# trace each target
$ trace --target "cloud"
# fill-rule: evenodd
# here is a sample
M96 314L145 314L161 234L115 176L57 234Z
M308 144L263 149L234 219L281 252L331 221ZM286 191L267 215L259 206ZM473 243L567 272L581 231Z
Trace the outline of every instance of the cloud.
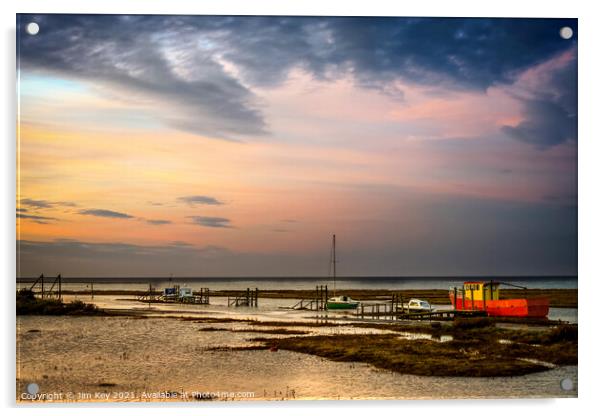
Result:
M51 241L17 240L17 249L20 254L17 265L17 276L32 276L48 270L54 270L69 276L167 276L171 273L178 275L199 276L199 261L215 263L216 257L229 256L229 261L233 260L228 249L216 246L197 247L185 242L177 242L155 245L141 245L119 242L102 243L69 239L58 239ZM215 271L219 271L219 264L214 266Z
M577 19L519 19L306 17L211 16L19 15L17 30L22 34L30 20L38 22L42 29L41 36L18 36L21 70L47 71L64 76L117 87L110 90L122 99L150 103L156 117L171 127L199 135L234 140L268 134L269 130L255 88L281 85L292 70L300 68L315 78L329 80L352 74L358 86L403 99L403 92L394 82L401 80L432 86L483 90L495 84L513 82L515 74L568 48L576 42ZM558 28L572 26L576 37L570 42L558 37Z
M458 276L491 274L512 276L573 275L577 274L577 211L562 204L541 201L534 203L505 202L476 198L453 196L433 199L436 203L404 205L406 212L419 212L420 216L407 219L400 223L397 217L389 221L371 221L356 232L346 233L340 252L342 274L361 276L398 276L401 269L406 275L425 276L441 275ZM119 242L102 242L67 240L17 242L20 255L18 259L18 276L34 276L43 273L61 273L68 276L168 276L172 273L180 276L325 276L324 264L328 264L328 235L318 245L308 250L300 250L288 245L281 245L274 249L244 251L211 246L202 247L173 242L149 246ZM368 239L379 243L366 244Z
M19 249L25 253L37 253L41 255L52 256L66 256L74 258L80 257L85 258L85 257L106 258L110 257L117 258L121 257L126 259L131 256L144 257L169 254L176 255L179 253L203 253L203 248L199 249L187 243L175 242L171 244L148 246L117 242L105 243L88 242L71 239L58 239L48 242L22 240L18 241ZM211 252L215 248L210 248Z
M190 216L187 218L191 218L196 225L207 227L218 228L232 228L230 224L230 220L226 218L219 217L197 216Z
M522 105L522 112L523 120L515 126L506 125L502 127L502 131L508 136L541 149L546 149L563 143L577 140L577 60L576 51L572 49L570 53L564 54L526 73L524 77L518 81L511 92L517 96Z
M173 222L168 220L153 219L149 219L145 221L152 225L163 225L170 224Z
M39 224L47 224L52 221L58 221L58 219L56 218L44 216L25 214L18 212L17 211L16 218L22 219L26 219L31 220Z
M570 114L566 109L554 102L539 100L530 100L523 102L524 107L523 111L524 121L520 122L517 126L503 126L502 131L514 139L530 144L543 149L563 143L567 141L576 139L576 132L577 120L575 114Z
M60 201L55 204L58 205L68 207L76 207L79 205L73 202L65 201Z
M20 200L20 204L40 209L47 208L52 208L55 204L45 200L38 200L27 198L25 198Z
M559 28L567 25L577 29L577 19L501 19L361 17L233 17L211 20L214 30L222 30L224 35L215 41L215 48L221 48L224 59L235 64L244 79L253 85L276 85L283 81L292 68L301 68L318 78L335 78L345 71L355 76L358 85L393 93L390 82L399 79L430 85L440 83L457 87L482 90L497 83L512 82L514 73L542 61L567 48L575 41L567 42L558 36Z
M178 200L180 202L186 203L190 205L194 205L198 204L205 205L223 205L223 203L213 197L200 195L193 196L189 196L179 197Z
M40 200L27 198L23 198L19 201L21 205L25 205L35 209L48 209L53 208L57 206L76 207L77 205L76 203L67 201L56 201Z
M169 245L173 246L190 247L194 246L193 245L189 243L182 241L174 241Z
M578 197L576 193L557 193L555 194L547 194L542 196L541 199L543 201L555 204L563 205L569 207L577 207Z
M21 70L40 70L112 87L111 91L121 99L146 104L155 116L169 126L199 135L228 139L233 139L239 135L253 136L266 134L265 124L259 111L254 94L237 79L226 71L215 55L201 46L205 33L193 30L190 19L166 16L39 15L23 17L25 23L36 19L44 29L44 36L19 36ZM161 111L152 111L159 101Z
M97 217L114 218L126 219L135 218L132 216L127 214L109 210L103 209L86 209L81 211L80 209L79 214L84 215L97 216Z

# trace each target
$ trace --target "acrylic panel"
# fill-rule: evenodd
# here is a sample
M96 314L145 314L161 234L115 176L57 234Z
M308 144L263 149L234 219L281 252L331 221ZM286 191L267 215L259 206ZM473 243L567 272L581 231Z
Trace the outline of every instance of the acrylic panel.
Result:
M577 19L21 14L17 16L18 172L17 188L16 401L21 404L56 402L177 402L345 399L377 400L410 399L577 397Z

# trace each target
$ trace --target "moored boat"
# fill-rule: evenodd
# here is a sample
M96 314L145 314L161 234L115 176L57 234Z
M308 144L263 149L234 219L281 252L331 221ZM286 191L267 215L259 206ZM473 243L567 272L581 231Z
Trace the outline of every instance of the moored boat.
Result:
M423 300L417 299L410 299L410 300L404 307L411 312L429 312L433 310L433 309L429 302Z
M484 310L488 316L544 318L547 317L549 310L549 298L545 297L529 298L503 299L499 299L500 287L503 282L488 281L469 281L464 283L463 288L459 289L455 288L450 289L449 295L451 303L456 310Z
M349 297L344 295L342 296L337 296L329 298L327 302L327 309L356 309L360 303L360 302Z
M332 240L331 263L333 279L333 297L329 298L326 303L326 308L330 310L331 309L356 309L360 303L359 301L355 300L348 296L344 295L336 296L336 266L337 262L336 257L336 235L333 235Z

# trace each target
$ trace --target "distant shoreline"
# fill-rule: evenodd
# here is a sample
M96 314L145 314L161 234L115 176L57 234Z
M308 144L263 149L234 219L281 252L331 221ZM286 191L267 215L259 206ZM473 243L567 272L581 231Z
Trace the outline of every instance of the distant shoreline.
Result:
M240 276L218 277L214 276L202 277L151 276L147 277L71 277L63 276L64 281L68 283L112 283L116 282L129 283L147 283L150 281L198 281L251 281L255 280L260 281L315 281L322 280L327 281L333 278L330 276L298 276L282 277L274 276L250 276L246 277ZM578 280L578 275L517 275L507 276L485 275L460 275L456 276L451 275L447 276L337 276L338 281L370 281L374 282L383 281L406 281L439 280L449 281L464 280L505 280L509 281L534 280ZM39 276L33 277L16 277L16 283L33 283ZM54 275L46 275L49 279L55 277Z

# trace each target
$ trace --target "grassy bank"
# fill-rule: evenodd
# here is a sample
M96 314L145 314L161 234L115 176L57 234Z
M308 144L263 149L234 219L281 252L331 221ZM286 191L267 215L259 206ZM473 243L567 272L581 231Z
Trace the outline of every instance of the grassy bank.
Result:
M16 295L16 315L84 315L88 316L97 315L105 315L105 312L100 309L95 305L76 300L68 303L64 303L58 299L45 299L37 298L31 290L25 289L20 289Z
M577 326L567 325L536 332L498 328L488 320L476 320L472 319L445 326L439 325L406 328L406 331L428 332L436 338L442 335L451 335L453 340L445 342L434 340L413 340L401 339L397 334L372 335L346 335L291 337L281 339L261 338L253 339L264 343L265 348L276 348L315 355L337 361L368 363L376 367L406 374L428 376L488 377L499 376L517 376L546 370L555 365L577 365Z
M256 333L278 335L301 335L308 334L308 331L296 330L291 330L282 328L262 329L256 329L252 328L244 329L234 329L219 327L205 327L199 329L199 331L206 332L223 331L239 333Z

